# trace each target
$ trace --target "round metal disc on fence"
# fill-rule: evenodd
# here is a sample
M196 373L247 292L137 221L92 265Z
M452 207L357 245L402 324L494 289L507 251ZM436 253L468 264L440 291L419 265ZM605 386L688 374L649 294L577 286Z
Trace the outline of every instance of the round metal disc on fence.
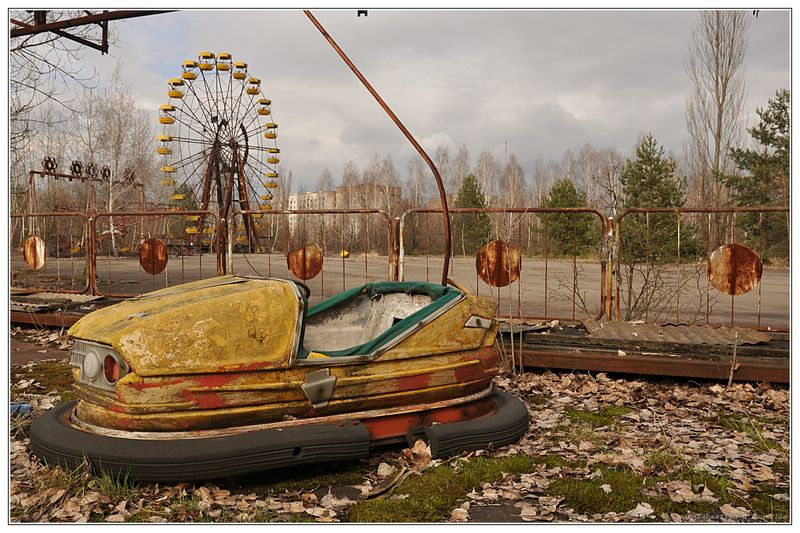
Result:
M287 254L287 263L289 271L296 277L302 280L306 280L314 278L321 272L323 264L323 257L321 248L316 244L311 244L301 248L297 249Z
M479 251L476 258L476 269L481 279L489 285L495 287L504 287L519 279L521 266L521 253L519 247L511 243L507 243L501 240L494 240L483 246Z
M156 238L150 238L141 243L139 251L139 261L143 270L152 275L156 275L162 272L166 267L168 260L168 251L166 245L160 240Z
M710 284L721 292L731 295L739 295L747 293L757 285L762 275L762 262L760 257L755 251L741 244L726 244L717 249L709 256L707 264L707 273Z
M23 255L24 259L27 265L34 270L38 270L44 266L45 262L45 245L43 240L37 236L31 236L24 242Z

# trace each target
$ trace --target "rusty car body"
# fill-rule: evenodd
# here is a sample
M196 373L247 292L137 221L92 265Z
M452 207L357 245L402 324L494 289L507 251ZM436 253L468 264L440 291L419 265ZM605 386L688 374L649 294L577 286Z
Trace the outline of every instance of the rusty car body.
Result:
M499 370L494 302L449 286L415 282L374 282L352 289L309 308L302 284L289 280L223 276L155 291L88 314L69 330L74 342L71 362L77 400L50 411L35 421L30 432L33 451L48 462L75 466L85 460L102 468L149 480L187 480L225 476L309 462L365 457L376 444L427 439L435 457L515 441L528 429L528 413L522 402L494 388L492 380Z

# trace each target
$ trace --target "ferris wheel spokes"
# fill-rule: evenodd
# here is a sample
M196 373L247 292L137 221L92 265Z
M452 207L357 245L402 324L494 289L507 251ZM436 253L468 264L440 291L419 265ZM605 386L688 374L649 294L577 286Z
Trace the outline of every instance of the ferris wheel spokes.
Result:
M277 125L272 120L271 100L263 96L261 79L250 75L247 62L235 61L228 52L201 52L196 59L183 61L180 77L168 79L169 103L161 106L159 120L163 127L157 151L164 159L161 169L164 174L162 185L173 187L172 209L198 208L204 211L215 212L220 220L225 219L235 210L252 211L271 209L275 191L279 186L277 135ZM220 225L220 247L235 235L236 242L258 246L257 225L253 219L262 215L255 213L243 216L244 224L230 229L230 236L224 226ZM188 238L199 238L204 243L210 242L206 216L190 215L185 219L193 225L185 227Z

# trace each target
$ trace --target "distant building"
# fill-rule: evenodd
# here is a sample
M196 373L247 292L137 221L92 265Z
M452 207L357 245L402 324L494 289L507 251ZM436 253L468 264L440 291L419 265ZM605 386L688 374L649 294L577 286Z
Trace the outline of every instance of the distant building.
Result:
M381 209L393 214L400 208L402 197L402 189L398 186L386 186L370 182L366 182L351 186L339 186L333 191L318 191L300 192L288 195L288 210L309 210L328 209L332 210L359 209ZM300 215L288 215L290 228L293 233L297 227Z
M289 195L288 200L288 210L294 210L332 209L336 209L336 193L333 191L313 191L309 192L300 192Z

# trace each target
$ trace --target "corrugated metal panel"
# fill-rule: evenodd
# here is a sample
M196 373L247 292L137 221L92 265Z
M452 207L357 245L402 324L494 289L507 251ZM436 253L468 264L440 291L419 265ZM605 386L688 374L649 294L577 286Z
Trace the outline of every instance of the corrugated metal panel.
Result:
M592 321L582 322L592 337L600 339L628 341L658 342L678 344L693 344L732 345L738 332L738 344L756 344L768 342L772 339L768 334L745 328L733 327L717 327L706 325L669 325L663 326L652 324L632 324L627 322L609 321L604 322Z
M103 296L67 293L49 292L37 292L37 293L25 295L24 297L19 297L25 301L48 302L56 302L83 303L98 300Z
M38 313L59 308L62 304L44 303L33 303L16 301L12 300L10 303L10 311L18 311L32 313Z
M37 293L21 295L13 295L10 304L11 311L19 311L33 313L39 313L87 303L103 298L101 296L65 293L49 292L37 292Z

